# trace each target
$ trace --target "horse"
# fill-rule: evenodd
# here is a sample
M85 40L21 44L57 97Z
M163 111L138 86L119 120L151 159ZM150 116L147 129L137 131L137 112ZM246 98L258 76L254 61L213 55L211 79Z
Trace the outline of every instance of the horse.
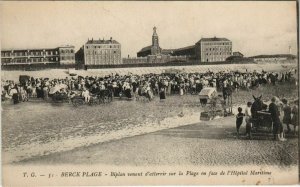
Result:
M252 105L250 111L251 109L251 121L254 127L257 128L263 123L263 119L261 117L258 112L263 110L264 103L263 102L261 99L262 97L262 95L258 97L256 97L253 95L252 95L254 99L254 101Z

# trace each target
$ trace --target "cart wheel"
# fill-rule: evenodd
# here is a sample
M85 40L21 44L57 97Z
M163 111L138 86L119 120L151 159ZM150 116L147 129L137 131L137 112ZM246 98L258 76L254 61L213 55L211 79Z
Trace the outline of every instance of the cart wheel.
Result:
M108 96L104 96L103 101L104 103L108 103L109 101L109 100Z

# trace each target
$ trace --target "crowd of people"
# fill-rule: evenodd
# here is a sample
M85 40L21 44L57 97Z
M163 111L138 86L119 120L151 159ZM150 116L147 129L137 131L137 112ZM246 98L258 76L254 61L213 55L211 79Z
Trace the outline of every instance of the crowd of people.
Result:
M177 94L181 95L188 94L197 94L205 87L214 87L220 90L229 86L236 90L243 89L249 90L265 84L272 84L274 85L279 82L291 81L296 73L296 70L291 70L279 73L275 72L242 72L234 71L222 71L218 72L208 71L204 73L171 73L136 75L131 74L125 75L109 75L101 77L95 76L88 76L84 77L80 76L72 77L68 77L61 79L37 78L31 77L27 79L20 80L18 83L10 80L2 80L1 89L2 87L2 99L8 98L12 98L15 105L21 101L27 101L29 97L35 97L47 100L49 96L55 92L60 92L68 94L74 91L82 92L82 96L84 97L86 102L88 102L91 94L97 94L102 90L111 90L112 96L117 97L124 96L130 99L138 96L139 95L147 94L150 100L156 95L159 95L160 99L165 99L167 95Z
M59 93L70 96L75 92L79 92L82 97L84 97L85 102L89 102L91 95L96 95L105 90L110 90L111 97L126 97L130 99L145 95L151 100L157 94L162 101L169 95L199 94L204 87L214 87L218 90L221 91L229 87L237 91L240 89L250 90L267 84L274 85L280 82L289 82L294 81L296 85L298 84L295 78L298 70L291 69L285 72L256 72L222 71L218 72L208 71L204 73L171 73L153 74L135 75L131 74L123 75L113 74L101 77L95 76L71 76L61 79L38 78L30 77L20 79L18 83L10 80L2 80L1 88L2 90L2 100L7 99L12 99L14 104L26 101L30 98L40 98L46 100L52 95ZM283 133L283 124L286 124L289 133L291 130L290 125L294 125L294 132L296 132L296 127L298 124L298 100L292 103L292 107L285 98L280 107L274 104L275 100L273 97L272 102L269 107L263 106L263 110L267 109L271 116L273 123L274 137L278 137L279 140L284 140ZM246 132L248 136L251 129L251 121L253 116L251 113L251 107L252 103L248 102L243 114L242 108L238 108L237 120L236 121L237 134L239 137L239 130L243 122L245 116ZM280 110L284 113L283 120L280 122Z

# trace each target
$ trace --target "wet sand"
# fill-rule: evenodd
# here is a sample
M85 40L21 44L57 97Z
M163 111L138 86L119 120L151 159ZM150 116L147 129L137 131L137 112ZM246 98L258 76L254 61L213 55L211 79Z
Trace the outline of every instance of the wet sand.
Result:
M226 165L230 166L241 165L264 165L291 166L297 164L298 156L298 138L295 136L287 136L288 140L284 142L273 141L271 135L264 136L260 135L254 136L253 140L249 140L242 136L240 139L236 139L234 123L232 124L234 116L221 119L168 129L163 130L151 133L98 144L90 146L77 148L73 150L64 152L56 153L40 157L36 157L17 163L23 165L49 165L72 164L94 164L111 165L146 166L157 165L161 166L166 165L192 165L205 166ZM243 125L241 132L246 131Z

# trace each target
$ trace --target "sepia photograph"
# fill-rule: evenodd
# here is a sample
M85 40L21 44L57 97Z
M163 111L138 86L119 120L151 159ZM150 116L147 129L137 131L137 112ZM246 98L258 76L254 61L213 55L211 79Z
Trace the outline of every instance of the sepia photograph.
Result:
M2 186L24 186L159 185L299 185L299 116L298 6L297 1L70 1L1 1L0 5L1 61L1 144Z

